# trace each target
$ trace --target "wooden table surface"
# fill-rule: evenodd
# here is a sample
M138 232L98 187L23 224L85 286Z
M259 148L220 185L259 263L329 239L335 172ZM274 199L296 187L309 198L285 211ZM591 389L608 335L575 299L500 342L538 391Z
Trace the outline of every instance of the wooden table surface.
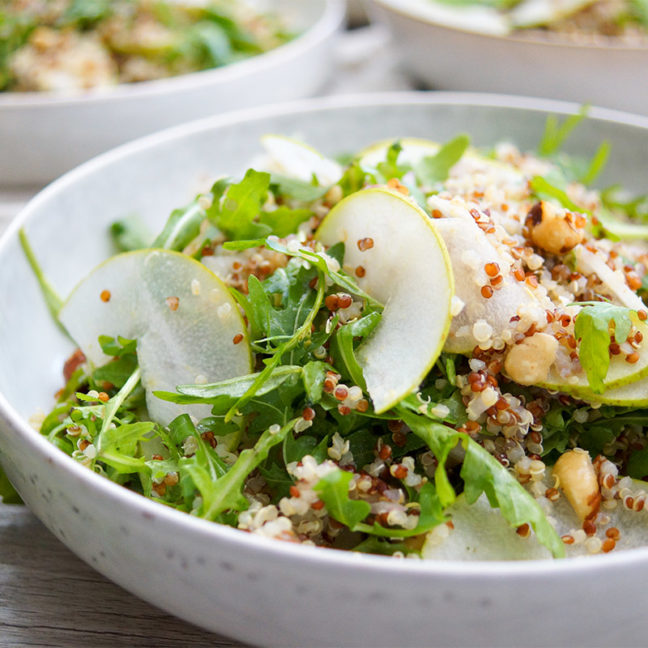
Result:
M240 643L195 628L139 600L103 577L81 561L53 536L25 507L0 504L0 648L38 646L69 648L102 647L152 647L241 646ZM338 45L338 72L324 94L338 94L349 92L410 89L411 85L397 70L384 33L373 27L346 33ZM16 189L0 187L0 235L5 230L11 219L38 189Z

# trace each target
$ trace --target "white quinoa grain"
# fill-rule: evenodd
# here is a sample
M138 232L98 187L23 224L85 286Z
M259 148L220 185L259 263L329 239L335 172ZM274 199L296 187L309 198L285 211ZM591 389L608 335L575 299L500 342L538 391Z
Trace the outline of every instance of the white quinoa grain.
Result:
M493 332L492 328L484 319L479 319L473 324L472 331L474 337L480 345L490 339Z

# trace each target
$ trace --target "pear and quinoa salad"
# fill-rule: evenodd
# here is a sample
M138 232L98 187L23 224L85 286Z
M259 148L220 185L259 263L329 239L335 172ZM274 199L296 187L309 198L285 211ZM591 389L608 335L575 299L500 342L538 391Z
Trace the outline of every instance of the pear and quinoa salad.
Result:
M442 144L418 138L377 143L340 163L288 137L269 135L261 139L264 152L242 178L223 178L185 207L174 211L154 242L134 220L118 221L110 229L119 253L96 267L63 302L45 279L23 231L21 241L55 319L78 347L64 366L65 382L51 411L32 420L42 435L88 469L172 508L259 535L295 543L412 558L501 559L547 558L602 553L645 544L648 461L648 313L641 298L648 288L648 206L645 199L626 200L617 186L603 192L590 188L610 150L604 142L590 161L568 157L559 148L583 114L560 123L551 117L537 153L527 154L504 142L487 151L474 149L464 134Z
M0 91L23 92L42 91L63 92L112 87L117 84L155 80L222 66L268 51L288 41L292 37L278 16L261 13L251 2L236 0L211 0L203 2L155 0L9 0L0 5Z

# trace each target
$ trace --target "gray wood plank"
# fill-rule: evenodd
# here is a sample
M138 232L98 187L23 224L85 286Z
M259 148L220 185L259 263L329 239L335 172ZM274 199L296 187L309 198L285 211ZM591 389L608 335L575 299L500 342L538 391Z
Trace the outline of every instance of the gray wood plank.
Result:
M24 506L0 505L0 646L7 647L45 646L56 648L115 647L138 647L153 646L157 648L234 647L241 644L198 629L168 615L129 594L103 577L77 558L44 527Z

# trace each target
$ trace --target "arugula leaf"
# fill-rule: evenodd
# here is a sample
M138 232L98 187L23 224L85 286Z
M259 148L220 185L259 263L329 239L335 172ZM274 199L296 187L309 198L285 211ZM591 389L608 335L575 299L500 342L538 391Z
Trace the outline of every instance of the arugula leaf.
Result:
M153 422L137 422L121 425L107 429L102 438L102 448L97 459L109 465L120 474L128 474L142 471L146 466L146 458L136 456L138 443L145 440L155 427Z
M103 440L103 445L104 451L115 449L134 454L137 442L144 439L155 427L155 423L151 422L137 422L123 425L113 428L109 428L104 435Z
M105 438L110 435L110 426L123 403L135 388L139 382L141 377L141 370L138 366L115 396L114 396L104 405L103 418L100 431L95 441L98 453L100 454L104 447Z
M611 144L607 141L603 141L592 158L586 171L579 179L583 184L588 185L594 182L598 177L607 163L611 149Z
M418 498L420 509L419 519L416 528L410 529L391 527L385 527L377 523L370 525L362 522L372 510L369 503L363 500L356 500L349 497L349 484L354 475L338 468L320 479L314 488L325 505L330 516L349 527L353 531L360 531L371 535L389 538L407 538L425 533L445 520L440 501L432 484L427 483L422 486Z
M536 501L512 475L489 453L466 434L460 433L433 421L400 409L402 419L414 433L424 439L439 461L437 471L445 472L444 465L447 454L446 449L460 443L466 453L461 471L466 497L469 503L474 503L483 491L486 494L492 507L499 508L504 518L515 528L527 522L533 528L539 541L550 550L555 557L563 557L565 553L564 545L554 528L549 522ZM439 457L438 448L444 453Z
M645 27L648 27L648 0L631 0L630 4L633 17L642 25Z
M386 153L385 160L377 164L377 170L379 171L386 181L395 178L400 180L409 169L409 165L398 165L398 159L403 147L398 140L389 146Z
M296 438L292 433L285 436L283 447L283 454L284 464L300 461L307 455L314 457L316 461L321 462L327 458L327 449L329 440L329 436L325 436L321 439L308 435L301 435Z
M62 25L75 25L82 29L88 29L110 16L112 13L111 0L72 0L68 5L61 19Z
M262 212L259 218L260 223L270 228L270 233L282 238L297 231L300 224L310 219L313 214L311 210L307 209L293 209L283 206L279 206L276 210L272 211Z
M418 501L420 508L420 513L417 525L413 529L409 529L393 527L384 527L375 522L372 527L365 524L357 524L355 530L362 531L371 535L390 538L406 538L424 534L445 521L445 517L443 513L443 508L433 485L429 482L422 485L418 497Z
M618 219L606 208L604 199L602 208L597 212L596 217L599 224L609 237L615 240L644 240L648 238L648 224L627 222ZM583 207L573 202L568 196L565 190L547 177L536 176L531 179L530 186L534 194L540 199L554 199L567 209L591 216L591 212ZM638 198L635 204L641 204L642 199Z
M617 218L609 211L603 207L596 216L601 226L612 240L622 240L626 241L635 240L648 240L648 223L636 223L624 221Z
M421 184L428 187L432 187L438 183L447 180L451 169L463 156L470 144L470 138L466 135L459 135L443 145L435 155L424 157L419 163L415 165L414 171L417 178Z
M345 197L361 189L368 184L379 184L384 179L377 177L380 175L377 169L375 169L361 165L359 160L354 160L346 169L338 184L341 188Z
M110 235L116 247L119 252L126 252L146 248L151 238L149 231L137 217L130 217L113 222L110 227Z
M589 212L572 201L563 189L551 183L548 178L540 176L534 176L530 182L530 186L534 194L541 199L554 199L567 209L578 212L588 214Z
M597 393L602 393L605 389L604 380L607 374L610 362L609 351L611 340L610 328L613 323L616 343L621 344L626 341L632 326L631 314L635 312L625 307L617 306L604 302L583 303L584 307L576 316L575 321L574 333L580 344L578 352L580 362L586 373L590 387Z
M255 222L261 211L270 186L270 174L248 169L242 181L228 187L222 198L214 200L207 212L208 217L230 240L253 239L268 235L271 231L268 226Z
M320 272L331 280L335 284L346 291L363 299L367 306L382 311L383 305L361 289L352 277L341 271L335 271L329 268L323 255L304 248L292 250L272 236L265 240L266 247L275 251L306 261L317 268ZM340 263L344 255L344 244L340 243L332 247L327 251L326 256L334 258ZM272 275L265 281L272 281L276 273ZM277 272L281 273L281 269Z
M184 45L194 51L194 56L198 59L200 67L216 67L224 65L231 59L232 51L230 40L225 30L217 23L205 21L201 21L193 26L187 32L185 36L188 42Z
M339 357L352 380L354 384L359 386L366 391L366 384L363 375L363 371L356 358L354 347L354 340L358 338L366 339L376 327L380 321L382 316L381 313L374 311L363 317L339 328L333 340L333 348L335 355Z
M219 479L223 479L227 474L227 467L213 449L199 436L194 436L198 448L192 457L182 457L179 461L179 467L182 473L181 485L185 498L190 498L194 487L198 490L202 499L202 511L209 510L216 500L217 496L215 486ZM247 502L239 491L233 498L239 508L246 508Z
M206 213L201 204L200 197L198 197L187 206L173 211L170 216L162 231L155 240L151 247L156 248L161 248L179 251L183 250L189 243L199 235L201 225L206 217Z
M361 500L352 500L349 496L349 484L353 477L352 473L337 469L321 478L313 488L324 503L330 516L339 522L347 526L352 530L370 514L372 508L368 502Z
M115 338L108 336L102 335L98 337L98 341L104 354L115 357L122 357L136 352L137 340L124 338L125 337L119 336Z
M119 389L126 383L128 379L137 368L138 364L136 352L137 341L126 339L120 336L116 338L112 338L108 336L99 336L99 342L103 352L107 355L113 356L113 360L104 365L97 368L92 374L92 380L95 384L105 382L109 383Z
M391 542L387 539L385 539L375 536L369 536L369 537L351 549L352 551L379 555L392 556L397 552L404 554L413 553L411 548L403 542Z
M587 115L589 109L589 105L583 105L576 114L568 116L561 125L556 115L551 115L547 118L544 132L538 145L538 153L542 156L547 157L553 155L558 152L574 129Z
M271 176L271 187L276 195L291 198L300 202L310 203L323 197L327 192L330 187L318 185L315 178L311 183L301 180L273 173Z
M636 451L633 451L629 458L627 466L627 474L631 477L637 479L645 480L646 476L648 476L648 448Z
M207 403L214 403L225 397L229 399L238 399L245 395L261 374L255 373L221 381L217 383L202 385L181 385L177 387L179 393L158 391L154 392L154 396L167 401L182 404ZM256 392L258 396L266 394L276 389L292 376L299 376L302 372L302 366L281 365L270 374Z
M24 228L19 229L19 240L24 253L33 272L36 278L46 303L48 309L52 318L59 328L67 335L67 332L59 320L58 315L63 303L63 301L46 278L29 242Z
M0 466L0 502L7 504L21 504L22 500Z
M109 383L118 389L124 386L127 380L137 368L138 364L137 356L133 353L112 361L96 369L92 374L92 378L95 383Z
M293 419L277 431L274 425L264 432L253 447L242 451L236 461L225 475L213 482L209 494L208 500L205 500L203 517L213 520L220 514L228 510L242 510L247 508L247 501L242 493L243 486L249 474L266 459L270 450L275 446L283 442L286 435L292 430L297 419Z

